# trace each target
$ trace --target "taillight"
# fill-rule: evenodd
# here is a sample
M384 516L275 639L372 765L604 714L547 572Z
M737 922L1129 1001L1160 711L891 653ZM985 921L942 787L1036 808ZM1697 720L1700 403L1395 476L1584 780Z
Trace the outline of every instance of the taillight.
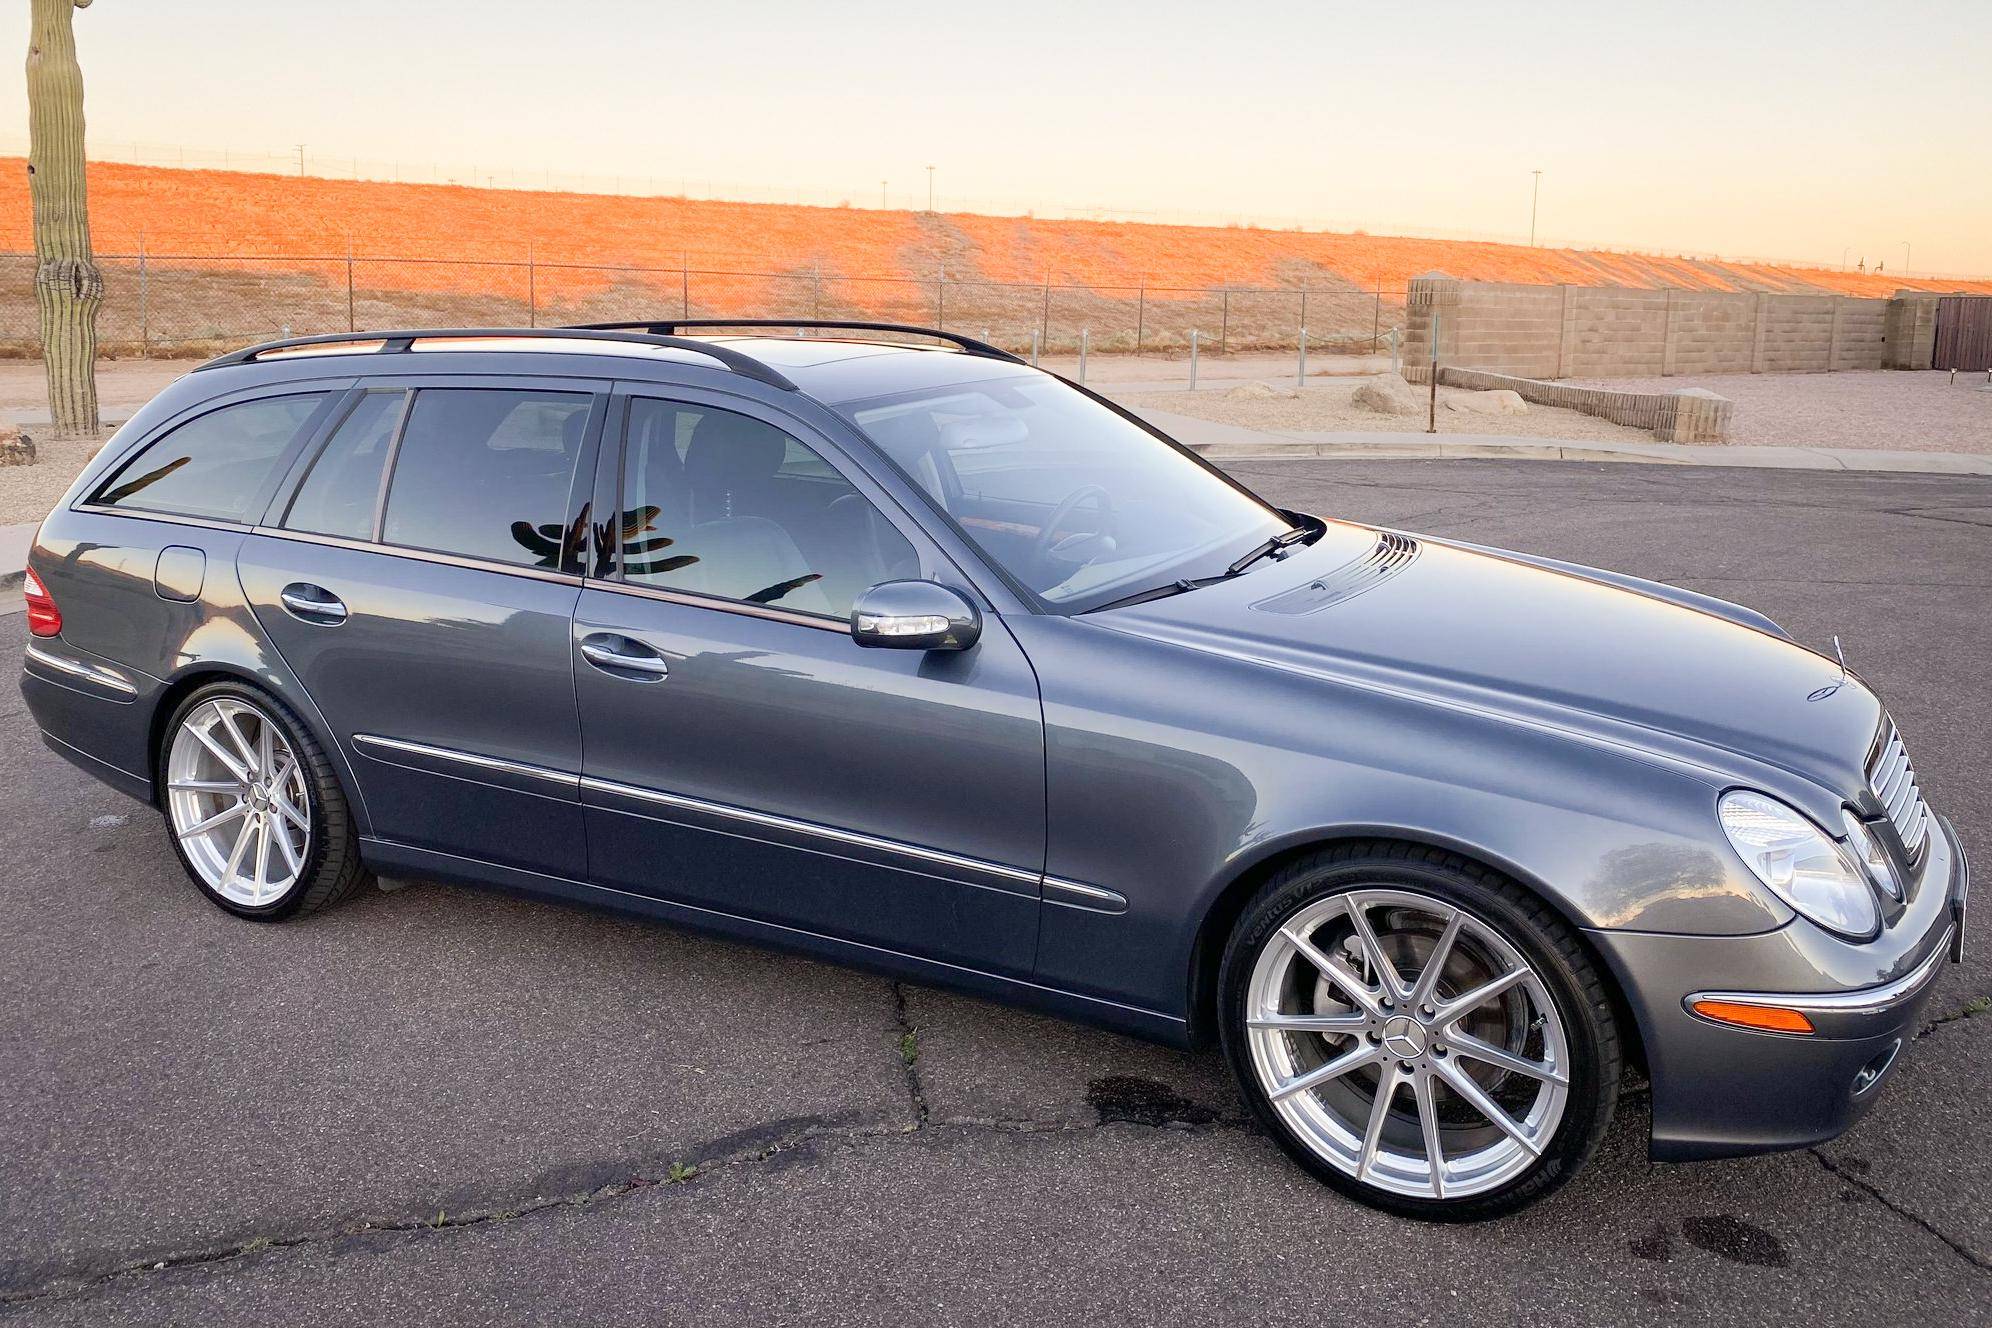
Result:
M62 631L62 616L56 604L34 571L27 570L23 581L28 629L31 635L38 637L56 637Z

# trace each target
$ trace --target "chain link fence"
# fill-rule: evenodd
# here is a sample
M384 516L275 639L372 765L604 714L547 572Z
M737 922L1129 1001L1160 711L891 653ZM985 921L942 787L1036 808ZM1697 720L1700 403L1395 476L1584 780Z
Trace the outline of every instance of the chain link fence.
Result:
M1066 282L1010 283L952 276L865 276L806 269L755 271L625 265L341 255L263 256L140 253L98 255L105 291L97 328L106 357L199 357L261 340L332 332L419 327L514 327L679 317L845 319L912 323L978 336L1017 353L1071 353L1084 345L1094 353L1171 353L1188 349L1193 331L1204 354L1293 349L1304 327L1310 349L1357 354L1375 352L1403 322L1406 292L1400 288L1233 285L1213 288L1141 282L1114 286ZM0 355L40 355L31 253L0 253Z

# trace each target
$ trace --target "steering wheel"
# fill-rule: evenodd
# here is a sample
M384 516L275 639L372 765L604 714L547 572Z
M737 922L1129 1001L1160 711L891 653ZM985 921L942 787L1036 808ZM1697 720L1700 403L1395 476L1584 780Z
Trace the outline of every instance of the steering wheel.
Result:
M1082 503L1091 500L1095 502L1102 517L1102 526L1111 525L1115 514L1108 491L1099 484L1087 484L1073 490L1061 500L1040 528L1030 551L1031 564L1048 573L1055 570L1051 553L1057 544L1060 527Z

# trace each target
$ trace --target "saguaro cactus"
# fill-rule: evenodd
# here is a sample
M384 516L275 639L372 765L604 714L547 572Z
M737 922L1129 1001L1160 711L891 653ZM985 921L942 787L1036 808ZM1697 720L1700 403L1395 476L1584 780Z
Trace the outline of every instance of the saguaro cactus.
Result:
M83 87L72 28L73 9L87 7L91 0L31 0L31 35L26 67L31 145L28 165L37 265L35 283L52 421L57 436L92 435L100 430L95 374L97 313L103 294L102 275L92 256L86 198Z

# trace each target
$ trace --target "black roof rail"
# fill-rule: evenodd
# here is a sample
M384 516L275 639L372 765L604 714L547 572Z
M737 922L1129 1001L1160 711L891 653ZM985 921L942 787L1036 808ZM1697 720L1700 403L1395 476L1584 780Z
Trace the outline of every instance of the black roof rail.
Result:
M1019 364L1029 363L1021 357L985 342L959 334L925 326L866 321L810 319L769 319L682 318L574 325L576 330L601 331L628 330L667 336L686 329L779 328L885 332L930 337L950 343L968 354Z
M798 391L794 383L763 361L733 348L704 340L652 333L635 324L625 328L438 328L338 333L284 339L256 344L215 358L195 367L195 371L254 362L269 353L346 343L381 343L376 351L359 353L397 353L410 351L415 341L438 339L534 339L596 341L650 345L697 353L717 362L728 369L785 391Z

